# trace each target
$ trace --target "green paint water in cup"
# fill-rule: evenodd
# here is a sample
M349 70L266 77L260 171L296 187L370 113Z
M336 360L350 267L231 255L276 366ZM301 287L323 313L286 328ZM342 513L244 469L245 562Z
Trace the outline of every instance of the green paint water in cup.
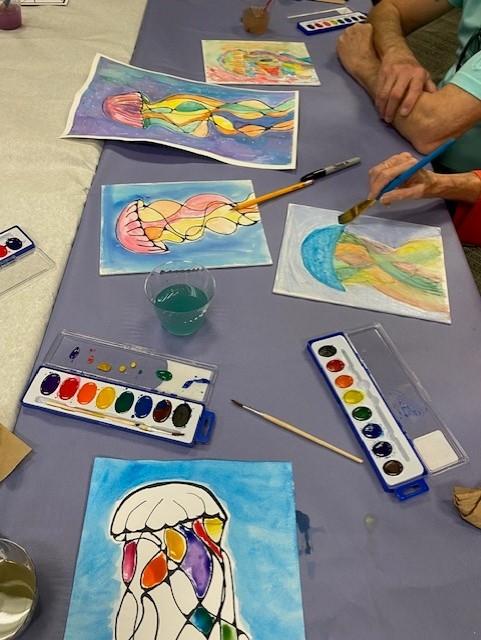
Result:
M188 335L193 333L198 330L203 323L205 319L206 306L209 301L207 294L201 288L186 284L174 284L167 287L158 293L155 299L155 305L159 314L163 328L175 335Z

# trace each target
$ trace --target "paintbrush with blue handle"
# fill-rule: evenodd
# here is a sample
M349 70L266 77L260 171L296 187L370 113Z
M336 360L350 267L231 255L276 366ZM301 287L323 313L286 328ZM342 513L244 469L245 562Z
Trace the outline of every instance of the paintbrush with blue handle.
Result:
M425 156L413 166L405 171L385 185L375 199L367 199L358 203L343 213L338 218L339 224L346 224L351 222L374 204L380 200L382 196L400 186L410 179L413 175L447 150L455 141L455 139L449 139L429 154Z

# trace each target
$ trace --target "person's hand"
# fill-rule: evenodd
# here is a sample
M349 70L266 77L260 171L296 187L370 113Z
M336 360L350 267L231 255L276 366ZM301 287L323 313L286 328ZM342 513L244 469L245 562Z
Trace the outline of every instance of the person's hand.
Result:
M344 30L337 40L336 45L336 50L339 60L350 75L359 80L359 72L362 65L369 65L372 60L376 60L377 64L379 64L373 41L373 29L371 24L357 24Z
M370 187L368 198L376 198L383 187L389 182L400 174L416 164L419 161L409 153L405 152L391 157L370 169L369 173ZM436 182L436 174L431 171L421 169L400 187L383 195L380 201L382 204L387 205L397 201L411 199L419 199L431 196L433 188Z
M389 123L393 120L397 113L405 118L410 114L420 96L425 92L434 93L437 89L428 72L409 51L386 53L382 59L375 92L375 105L382 119Z

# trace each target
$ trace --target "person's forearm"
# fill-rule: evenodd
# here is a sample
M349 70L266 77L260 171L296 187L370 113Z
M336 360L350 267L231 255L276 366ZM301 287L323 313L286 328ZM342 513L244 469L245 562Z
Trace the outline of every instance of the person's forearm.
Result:
M458 117L447 120L440 111L439 106L435 104L436 98L431 94L425 91L418 100L414 108L407 117L396 114L392 123L398 132L406 138L421 153L429 153L450 137L457 137L466 131L471 125ZM372 58L362 62L356 70L354 77L364 88L373 100L375 96L376 82L380 67L379 60Z
M450 200L455 200L472 203L477 202L481 197L481 179L474 173L464 173L460 174L432 174L436 177L431 186L427 189L425 197L439 197Z
M374 32L374 42L376 50L381 59L390 51L395 51L400 54L404 52L413 56L414 55L407 44L403 30L400 14L396 6L390 3L382 2L373 8L369 14L369 22L372 24Z
M443 15L453 8L448 0L383 0L369 12L369 21L374 27L374 43L379 56L383 58L388 50L401 55L405 52L415 57L406 41L406 36Z

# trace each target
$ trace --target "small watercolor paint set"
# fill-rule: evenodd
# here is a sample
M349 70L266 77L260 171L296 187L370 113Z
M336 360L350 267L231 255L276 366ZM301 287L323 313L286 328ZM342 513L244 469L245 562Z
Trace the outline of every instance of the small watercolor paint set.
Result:
M209 442L215 423L215 414L206 409L205 404L210 397L217 375L217 367L151 351L137 346L120 344L62 330L47 353L45 360L33 377L22 400L24 406L37 408L99 424L118 428L189 446Z
M308 340L307 349L324 378L347 419L350 426L379 479L384 490L392 493L401 501L429 491L425 475L439 473L467 462L467 456L446 426L433 411L426 393L413 373L402 360L394 345L379 324L347 332L341 332Z
M2 267L29 251L32 251L35 247L33 242L21 228L17 226L14 226L0 233L0 267Z
M367 15L361 12L351 11L349 10L346 12L339 9L332 11L342 15L339 15L327 17L323 16L318 18L299 22L297 24L297 28L307 35L314 35L320 33L324 33L349 27L355 24L364 23L367 19Z
M31 281L35 277L43 273L55 265L35 244L26 232L18 226L13 226L3 231L0 231L0 296L9 292L18 286Z

